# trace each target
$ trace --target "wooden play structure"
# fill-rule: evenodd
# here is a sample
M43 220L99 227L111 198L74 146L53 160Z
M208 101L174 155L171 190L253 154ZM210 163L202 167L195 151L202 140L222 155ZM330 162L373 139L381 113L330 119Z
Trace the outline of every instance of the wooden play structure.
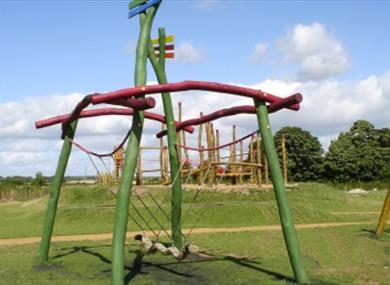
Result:
M237 128L234 124L232 127L231 142L221 148L219 130L214 128L213 123L206 123L198 126L197 144L197 148L191 148L187 147L185 132L181 131L177 133L178 156L180 161L183 166L180 171L182 182L213 185L219 177L224 176L233 185L238 184L242 185L247 184L251 185L256 184L260 186L269 184L269 167L262 146L261 138L257 131L237 140ZM160 183L164 185L170 184L169 173L169 169L168 146L161 135L159 146L140 146L137 160L136 171L136 185L144 185L144 176L154 177L159 176ZM118 148L112 156L115 168L111 171L97 171L98 181L101 186L114 186L118 185L123 169L123 163L124 157L123 148ZM283 170L283 177L286 185L288 181L287 166L287 154L285 144L285 137L283 133L279 139L282 151L279 154L279 160ZM144 154L152 152L157 159L144 161ZM179 102L179 122L181 122L181 116L182 104ZM226 157L221 156L221 149L227 149ZM160 134L164 131L164 123L162 127ZM195 154L190 158L190 151ZM204 179L206 173L208 178ZM152 168L148 167L152 163ZM85 151L84 147L80 149ZM205 133L203 137L203 129Z
M245 179L260 180L261 175L256 174L266 163L271 176L284 238L290 262L296 281L301 284L309 283L303 263L303 260L290 209L278 155L275 148L268 114L284 109L299 110L302 95L296 94L284 98L259 90L214 82L198 81L186 81L175 83L168 83L165 67L165 59L174 57L173 46L166 43L174 41L172 36L166 36L164 28L159 28L157 40L151 40L151 32L153 21L162 0L133 0L129 6L129 18L139 15L140 29L136 52L135 77L134 87L106 93L96 93L88 95L78 103L71 113L36 122L36 128L46 127L61 123L63 144L56 172L52 183L43 230L38 259L43 264L48 262L50 243L52 235L60 192L72 145L85 149L89 155L95 155L99 157L114 155L127 142L123 159L119 185L116 198L115 222L112 243L112 284L124 284L125 262L125 247L129 208L132 204L130 193L133 189L134 179L142 181L142 177L140 145L145 119L159 121L166 127L157 135L158 139L167 135L167 145L160 144L160 156L169 157L161 160L169 162L169 171L163 161L159 170L165 178L169 176L171 188L170 195L170 213L166 215L170 222L170 233L164 228L172 244L166 251L179 253L178 256L185 256L191 246L187 244L186 238L191 232L183 236L182 225L182 191L183 177L190 175L191 167L186 167L190 151L199 152L198 176L202 176L211 184L215 182L216 177L222 179L229 172L233 184ZM122 143L108 154L97 154L78 144L75 139L78 120L84 118L104 115L119 115L132 116L132 123L129 131ZM203 114L197 118L181 121L175 121L170 93L196 90L215 92L213 96L243 96L253 100L253 104L220 109L210 114ZM255 115L259 129L245 138L237 139L235 127L233 127L232 142L221 146L219 133L212 126L212 121L225 117L240 114L251 114ZM194 126L202 125L199 137L204 131L207 142L207 148L200 144L196 147L189 147L186 142L184 132L194 133ZM159 85L146 85L147 78L146 69L148 59L155 71ZM156 102L152 96L161 94L164 116L147 110L154 109ZM251 139L249 161L244 161L244 139ZM230 163L225 166L220 151L224 148L230 148ZM106 104L120 106L96 109L84 110L91 105ZM261 139L264 151L263 155L259 150ZM203 172L203 163L207 166L209 172ZM148 245L149 241L140 237L143 244ZM224 166L222 173L217 170ZM268 175L264 175L264 179L268 179Z

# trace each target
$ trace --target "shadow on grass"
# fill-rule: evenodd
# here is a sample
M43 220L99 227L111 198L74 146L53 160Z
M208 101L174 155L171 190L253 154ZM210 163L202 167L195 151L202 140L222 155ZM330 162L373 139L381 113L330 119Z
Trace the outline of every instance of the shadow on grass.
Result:
M262 266L261 262L253 260L253 258L239 258L229 255L210 255L207 257L203 257L196 255L189 255L186 260L181 261L163 262L153 262L144 260L145 254L140 250L130 252L136 255L131 266L127 265L125 267L126 273L124 281L125 284L130 284L133 279L140 275L155 275L159 277L163 277L160 272L164 272L174 276L186 278L185 283L188 284L208 284L207 279L198 274L191 272L187 272L192 269L190 265L205 263L207 264L217 262L231 262L238 266L265 274L276 280L283 281L289 284L297 284L294 278L268 269ZM111 260L106 257L102 254L94 250L94 248L111 247L110 245L104 245L102 246L89 247L87 246L75 246L71 248L63 248L60 250L67 250L67 252L56 255L51 259L60 259L66 256L77 253L84 253L95 257L104 263L111 264ZM320 281L311 284L322 285L335 285L335 283L328 283ZM183 280L175 282L170 278L171 284L183 284ZM187 266L187 268L180 269L181 266ZM103 272L109 272L112 270L107 270Z
M258 271L266 274L272 276L273 279L290 282L296 282L293 278L284 275L261 267L259 266L259 262L247 259L240 259L229 256L222 256L200 257L196 255L189 255L187 259L183 261L177 261L160 263L156 263L145 261L143 261L143 256L142 252L138 251L130 271L125 278L125 284L130 284L130 281L135 278L139 274L150 274L156 269L165 271L174 275L187 278L185 284L208 284L207 279L203 278L197 274L184 272L177 267L182 266L186 266L195 264L226 261L231 262L239 266ZM177 284L183 284L179 280Z
M144 255L141 250L133 251L136 256L133 262L132 266L125 266L125 268L128 272L125 277L125 284L127 284L139 274L150 274L147 272L143 272L141 268L153 267L181 277L193 277L193 275L185 273L182 273L174 269L165 267L165 264L153 263L151 262L143 261ZM60 259L60 258L77 253L84 253L96 257L101 261L108 264L111 264L111 260L106 257L102 254L98 252L90 250L94 248L111 247L110 245L105 245L103 246L97 246L93 247L83 246L76 246L69 248L62 248L59 250L66 250L67 252L56 255L52 257L52 260ZM103 272L108 272L107 270Z
M112 246L110 245L101 245L99 246L76 246L69 248L60 248L61 251L66 251L68 252L58 254L52 257L53 261L54 259L58 259L65 256L80 252L89 254L99 258L102 261L106 263L110 263L112 262L101 254L97 252L92 251L89 249L98 248L109 248Z
M388 234L390 234L390 225L389 228L385 229L382 234L378 237L377 235L376 237L376 230L372 229L368 229L364 228L360 230L361 232L366 233L368 234L369 238L377 240L380 240L385 239Z

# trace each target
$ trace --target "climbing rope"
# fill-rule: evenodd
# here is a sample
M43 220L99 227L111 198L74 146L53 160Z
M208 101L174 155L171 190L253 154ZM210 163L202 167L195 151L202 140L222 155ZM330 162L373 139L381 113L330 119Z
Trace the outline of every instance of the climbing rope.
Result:
M116 153L119 149L123 148L124 145L129 137L131 133L131 128L127 133L126 135L118 146L114 148L114 150L108 153L98 153L90 150L79 143L74 139L70 140L71 143L84 152L91 155L98 157L112 157L114 153Z
M136 197L142 207L146 211L140 211L136 205L131 201L129 202L137 217L129 213L129 218L141 229L142 233L134 238L139 241L145 253L159 252L164 255L170 255L180 261L188 255L194 247L190 245L189 238L194 229L198 224L210 204L210 199L207 199L197 215L188 231L185 235L181 232L180 233L184 241L184 245L183 249L178 249L173 245L167 246L159 241L161 233L168 237L172 242L172 237L179 233L169 233L166 228L167 222L171 222L171 219L160 203L151 192L146 192L155 209L151 208L150 204L146 203L141 195L134 191ZM108 173L109 168L102 157L110 156L123 146L130 133L129 131L124 140L113 152L105 154L99 154L89 150L73 140L72 143L87 154L97 173L101 173L91 156L97 156ZM186 220L192 211L195 204L201 194L202 186L208 178L210 171L214 167L213 163L208 163L207 169L203 172L203 176L200 183L183 216L182 223ZM226 148L239 143L244 140L251 137L259 131L257 130L237 140L220 146L206 149L205 147L201 149L179 145L177 146L185 149L200 152L209 151L213 151ZM229 159L220 174L218 179L214 181L213 189L217 189L226 175L230 164L231 155L218 159ZM188 163L189 155L188 158L181 161L178 172L173 178L171 183L174 184L177 179L181 179L182 168ZM194 169L190 167L183 185L186 185L192 177ZM147 229L157 239L153 242L146 234ZM158 227L158 232L152 224L152 220ZM159 211L162 213L163 221L158 215ZM177 201L175 200L172 205L172 208L176 206ZM110 192L116 197L116 195L110 188ZM166 194L169 195L169 190Z
M178 144L178 147L184 148L184 149L196 151L201 152L218 150L233 145L238 144L238 143L247 139L259 133L259 130L257 130L244 136L239 139L226 144L211 148L200 148L190 147L180 144Z

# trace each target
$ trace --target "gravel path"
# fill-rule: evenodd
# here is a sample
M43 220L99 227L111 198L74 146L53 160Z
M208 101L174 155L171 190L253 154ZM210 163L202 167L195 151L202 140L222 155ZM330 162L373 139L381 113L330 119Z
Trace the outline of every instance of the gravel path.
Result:
M249 232L266 231L277 231L281 230L281 225L266 225L264 226L238 227L234 228L197 228L193 229L191 234L225 233ZM111 240L112 236L112 233L100 233L98 234L68 235L64 236L52 236L52 242L89 241ZM378 221L373 221L371 222L344 222L322 223L300 224L295 225L296 229L328 228L329 227L341 227L345 226L362 225L374 224ZM0 246L6 246L23 245L39 243L40 241L40 237L29 237L25 238L0 239ZM127 234L127 238L133 238L140 231L128 231ZM184 229L183 234L189 233L189 229ZM152 232L146 232L146 235L153 236Z

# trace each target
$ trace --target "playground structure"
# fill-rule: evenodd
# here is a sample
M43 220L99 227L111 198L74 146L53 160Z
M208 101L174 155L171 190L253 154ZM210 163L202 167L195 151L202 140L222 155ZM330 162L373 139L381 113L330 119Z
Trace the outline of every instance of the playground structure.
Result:
M172 52L173 46L166 43L174 38L166 36L163 28L159 29L159 38L152 41L150 36L153 21L162 0L133 0L129 6L130 10L129 17L139 15L141 24L136 53L135 80L134 87L106 93L97 93L86 96L70 114L59 116L36 122L37 129L61 123L63 144L55 176L53 179L39 252L39 261L43 263L47 262L60 191L72 146L78 144L74 139L79 118L109 115L124 115L133 117L131 128L122 143L106 156L114 155L128 140L123 160L119 160L123 165L117 197L112 247L112 284L124 284L125 246L130 200L130 194L137 169L137 162L140 152L140 143L143 131L144 119L156 120L166 125L165 129L156 136L160 137L167 135L168 144L165 153L169 158L169 173L171 185L171 214L170 212L172 250L184 251L188 246L183 239L182 228L182 181L179 177L184 176L182 159L183 153L178 149L195 150L201 153L208 151L209 156L208 163L215 170L219 166L217 150L225 146L219 146L218 135L214 135L210 122L228 116L243 114L256 114L259 129L249 136L250 138L259 132L264 149L264 153L271 175L284 237L290 261L296 281L302 285L309 282L303 265L303 261L286 194L285 184L273 140L268 114L285 108L297 111L303 96L296 94L283 98L259 90L220 83L199 81L185 81L177 83L168 83L165 71L165 59L174 57ZM246 105L223 109L193 119L175 122L170 93L189 90L199 90L216 92L215 96L226 94L248 97L254 101L253 105ZM205 150L201 145L196 148L187 147L180 134L183 130L189 133L194 132L194 125L209 124L206 134L210 143ZM156 73L159 84L146 86L146 67L148 59ZM155 107L155 99L146 95L161 94L164 108L164 116L147 111ZM89 110L85 110L90 104L97 105L102 103L122 106ZM241 174L237 176L237 169L240 165L233 162L233 178L240 180ZM236 160L236 149L232 147L232 158ZM233 146L240 142L233 138ZM163 166L164 170L167 176L167 167ZM259 161L250 163L260 165ZM214 177L210 174L211 182Z
M231 184L268 186L269 182L269 170L268 163L262 150L261 139L257 132L253 132L241 138L237 139L237 129L235 125L232 126L231 142L221 146L219 130L214 128L212 123L198 125L197 148L193 148L187 147L185 132L178 132L177 140L179 161L182 166L180 178L187 183L202 185L215 185L219 177L224 176ZM160 140L160 146L140 146L137 160L135 185L144 185L144 175L155 178L157 175L161 184L166 185L170 184L169 171L168 147L161 135ZM114 190L119 183L123 167L124 154L122 147L116 148L111 158L114 166L112 170L103 160L104 170L99 170L95 163L93 165L97 173L98 181L101 186L113 187ZM281 146L281 153L279 153L279 158L283 171L283 177L286 184L288 182L287 165L286 139L284 133L279 138ZM93 153L73 140L73 144L88 154ZM152 154L159 158L151 159L144 158L144 154ZM205 133L206 145L202 141L203 129ZM181 109L181 103L179 103L179 114ZM205 174L209 177L204 179ZM223 149L227 150L222 154ZM181 122L180 115L179 122Z

